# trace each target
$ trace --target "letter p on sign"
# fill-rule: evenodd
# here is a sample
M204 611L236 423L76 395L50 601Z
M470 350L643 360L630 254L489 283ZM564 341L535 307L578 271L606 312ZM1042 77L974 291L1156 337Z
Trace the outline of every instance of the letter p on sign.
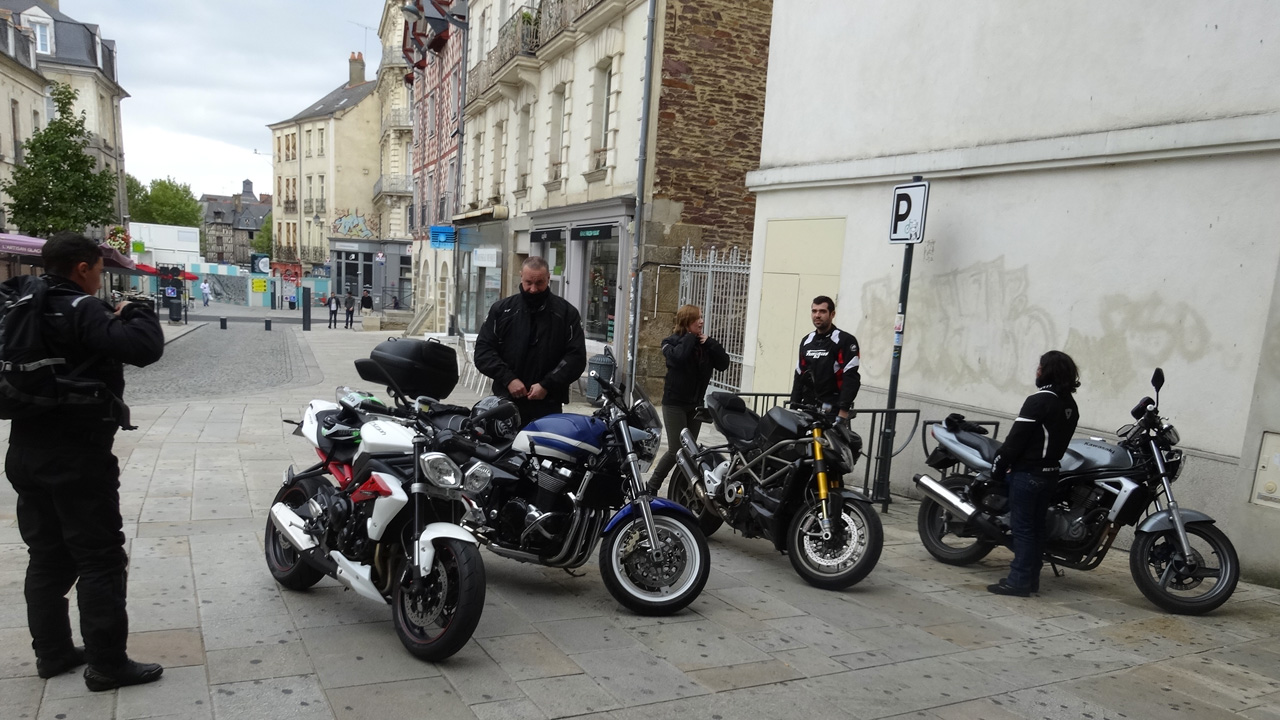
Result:
M891 215L890 243L919 243L923 240L929 185L927 181L896 186L893 191L893 207Z

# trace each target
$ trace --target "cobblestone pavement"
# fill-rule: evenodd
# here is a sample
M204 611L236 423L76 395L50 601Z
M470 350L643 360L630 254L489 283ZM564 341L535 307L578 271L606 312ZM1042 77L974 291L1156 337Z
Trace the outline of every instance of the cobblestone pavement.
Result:
M711 540L714 567L706 591L689 609L669 618L638 618L612 601L592 564L581 578L485 555L489 595L479 630L461 653L441 665L417 662L402 649L390 624L390 609L367 601L327 580L306 593L283 591L264 568L261 543L267 508L287 463L310 463L311 452L280 420L295 417L311 397L329 397L335 384L361 385L351 365L384 335L322 331L295 335L306 372L269 389L238 376L212 388L219 400L144 402L132 396L138 431L118 436L123 473L121 494L130 550L131 655L167 665L159 683L94 695L75 673L40 681L29 648L21 588L26 555L14 522L12 490L0 483L0 718L228 718L611 718L615 720L910 717L937 720L1029 718L1280 718L1280 590L1243 583L1231 602L1206 618L1163 615L1143 599L1128 576L1126 555L1117 552L1097 571L1044 579L1042 595L1029 599L991 597L983 587L1003 575L1010 555L1002 550L972 568L954 568L931 561L915 536L914 503L898 498L885 516L887 546L880 564L866 580L843 593L811 589L767 543L719 531ZM214 323L171 342L162 372L193 377L182 344L220 337ZM147 383L135 376L130 395Z

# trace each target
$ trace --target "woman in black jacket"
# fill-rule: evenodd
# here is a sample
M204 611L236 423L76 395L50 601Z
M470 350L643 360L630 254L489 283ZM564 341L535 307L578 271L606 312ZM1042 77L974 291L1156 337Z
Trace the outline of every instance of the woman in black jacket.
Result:
M702 422L694 419L695 410L702 404L713 370L727 370L731 359L718 341L703 334L704 321L700 309L693 305L684 305L677 311L674 333L663 340L662 349L667 368L662 403L663 422L667 433L666 453L659 459L648 483L649 490L656 496L668 473L675 464L681 431L687 427L696 439Z

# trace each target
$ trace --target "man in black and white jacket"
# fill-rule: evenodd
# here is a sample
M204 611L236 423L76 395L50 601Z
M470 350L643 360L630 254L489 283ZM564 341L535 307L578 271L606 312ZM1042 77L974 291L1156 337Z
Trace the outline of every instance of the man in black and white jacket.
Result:
M790 400L793 405L801 402L818 405L830 405L840 418L847 418L860 388L860 359L857 339L851 334L834 326L835 304L829 296L818 296L812 301L811 316L815 329L801 341ZM805 379L806 375L812 377L812 382Z

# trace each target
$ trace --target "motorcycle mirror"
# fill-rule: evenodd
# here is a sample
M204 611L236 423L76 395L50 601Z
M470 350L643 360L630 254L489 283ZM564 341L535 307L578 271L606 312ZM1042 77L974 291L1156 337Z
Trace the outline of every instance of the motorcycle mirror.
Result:
M1152 377L1151 384L1157 393L1161 390L1165 381L1165 377L1162 368L1157 367L1154 372Z
M1117 437L1127 437L1134 429L1135 425L1131 423L1121 426L1116 432Z

